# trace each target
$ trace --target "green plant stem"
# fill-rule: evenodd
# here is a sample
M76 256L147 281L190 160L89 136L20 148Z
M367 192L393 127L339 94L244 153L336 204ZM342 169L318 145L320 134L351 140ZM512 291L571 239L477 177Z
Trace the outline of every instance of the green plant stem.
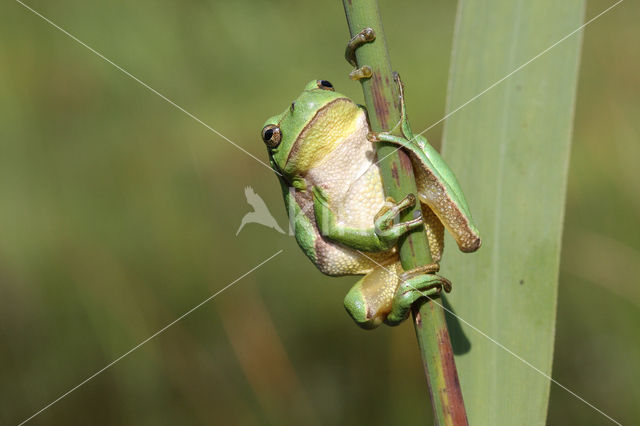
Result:
M430 393L435 422L440 425L463 425L468 424L443 309L439 301L429 299L414 306L413 311L414 324ZM376 40L357 48L356 59L358 66L369 65L372 70L371 78L361 80L372 132L388 131L394 127L399 135L400 104L398 87L393 78L389 57L384 36L380 14L376 0L343 0L344 7L350 32L352 37L368 26L375 31ZM416 194L417 190L411 162L407 154L402 150L397 150L393 145L380 143L377 148L377 157L383 159L379 164L386 196L399 200L411 193ZM425 233L420 229L401 238L398 242L401 263L405 270L432 263L432 259ZM414 209L405 211L399 219L403 221L413 219L415 211L421 209L418 204Z

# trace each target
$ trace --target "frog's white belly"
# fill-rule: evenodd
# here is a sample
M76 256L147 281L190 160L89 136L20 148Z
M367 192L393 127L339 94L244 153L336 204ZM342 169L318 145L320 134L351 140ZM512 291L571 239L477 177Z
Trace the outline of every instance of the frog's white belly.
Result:
M369 129L365 114L362 112L356 131L341 143L319 164L310 170L305 177L308 186L319 186L323 188L328 197L330 206L336 215L339 224L347 227L363 229L373 229L375 215L383 205L385 200L380 172L377 162L374 144L366 139ZM368 272L378 265L375 263L387 263L391 258L396 259L396 248L383 252L365 253L376 262L364 256L354 249L331 242L318 234L316 242L316 264L322 272L331 275L360 274ZM315 216L312 221L315 228Z

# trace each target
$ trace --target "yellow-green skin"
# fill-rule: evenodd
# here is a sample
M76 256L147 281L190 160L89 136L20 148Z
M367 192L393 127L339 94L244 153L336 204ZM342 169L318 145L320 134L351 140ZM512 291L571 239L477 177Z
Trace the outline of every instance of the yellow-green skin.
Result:
M307 84L294 103L281 114L268 119L264 126L278 126L281 138L277 146L268 148L271 165L278 174L285 202L298 244L319 270L328 275L365 275L352 289L345 299L345 307L357 323L364 328L373 328L384 321L393 326L405 319L410 305L420 294L411 290L430 287L436 281L433 275L408 279L409 287L403 286L398 277L402 272L395 243L400 234L423 225L427 234L434 262L439 262L442 253L444 227L449 230L463 252L475 251L480 245L480 239L460 187L451 170L424 138L405 134L405 138L385 135L379 139L403 146L409 152L414 168L423 218L420 224L390 225L390 221L397 213L396 204L385 199L374 143L367 138L370 130L365 108L315 80Z

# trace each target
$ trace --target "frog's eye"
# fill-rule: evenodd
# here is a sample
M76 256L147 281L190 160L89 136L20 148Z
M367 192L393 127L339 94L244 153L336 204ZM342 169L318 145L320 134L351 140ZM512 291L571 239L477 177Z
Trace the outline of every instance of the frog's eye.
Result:
M334 87L333 86L329 81L325 80L317 80L317 84L319 89L334 91Z
M268 147L272 148L276 148L280 143L282 138L282 134L280 128L276 125L271 124L264 127L262 131L262 138L264 142Z

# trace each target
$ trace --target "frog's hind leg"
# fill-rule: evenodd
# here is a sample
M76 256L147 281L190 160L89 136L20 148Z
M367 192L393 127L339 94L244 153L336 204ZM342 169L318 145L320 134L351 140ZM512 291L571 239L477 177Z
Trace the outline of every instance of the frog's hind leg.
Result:
M419 298L438 296L443 290L447 293L451 291L451 282L445 278L435 274L439 268L437 264L430 264L403 273L398 276L400 282L392 303L392 308L385 320L385 323L392 326L397 325L404 321L408 316L412 306Z
M383 323L393 326L401 323L406 319L413 303L420 298L438 295L443 289L449 293L452 284L446 279L434 273L440 268L436 263L427 265L408 271L403 271L401 264L397 259L385 265L379 265L362 278L354 285L345 298L344 303L346 309L349 314L360 327L367 329L372 329Z
M372 142L385 142L394 144L407 150L411 158L418 189L418 197L422 203L427 204L430 209L450 232L463 252L472 252L480 248L481 242L478 230L474 223L462 190L453 172L438 153L427 141L423 136L412 134L407 118L404 97L404 90L399 75L395 74L394 78L397 83L400 94L402 132L402 136L385 132L368 134L367 139Z
M438 217L428 205L421 203L421 207L425 232L427 236L430 251L433 262L438 263L441 259L444 246L444 226Z
M372 329L382 324L391 310L398 285L398 276L402 271L399 262L395 261L385 265L376 267L362 278L353 286L344 299L344 304L348 313L359 326L366 329Z

